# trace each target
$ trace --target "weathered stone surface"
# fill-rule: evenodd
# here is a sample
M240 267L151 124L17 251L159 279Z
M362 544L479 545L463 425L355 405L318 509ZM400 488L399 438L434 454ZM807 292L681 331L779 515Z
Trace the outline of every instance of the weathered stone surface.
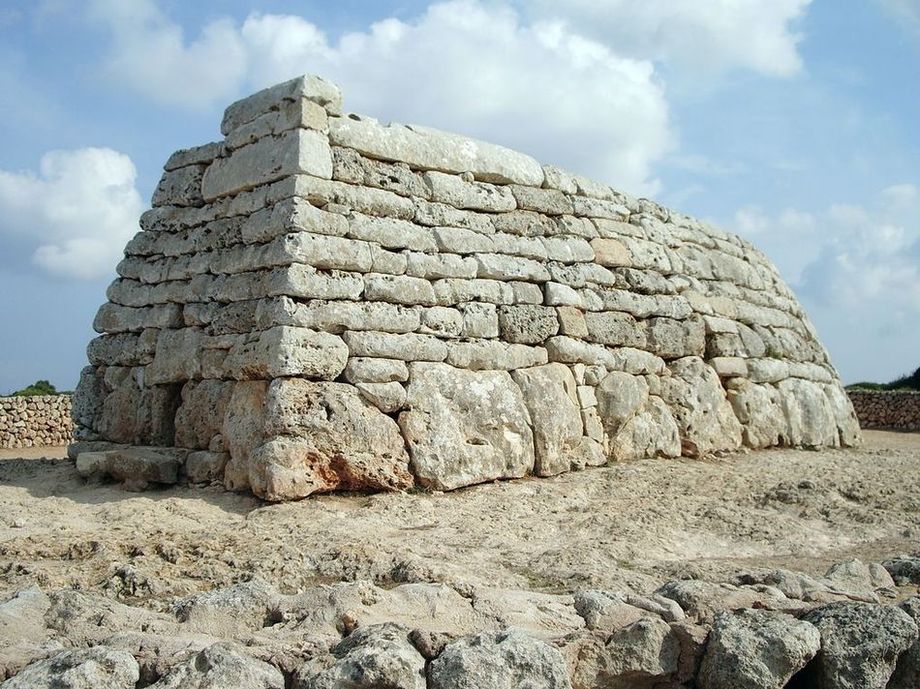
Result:
M349 116L330 120L330 139L334 144L354 149L373 158L407 162L410 167L458 174L470 171L480 181L540 186L543 179L543 171L539 164L528 156L497 146L424 127L393 124L383 126L373 119Z
M264 331L255 338L232 346L224 363L227 376L240 380L251 379L272 379L283 376L301 376L313 379L330 380L336 378L345 367L349 354L349 348L341 338L328 333L293 327L279 326Z
M248 463L248 479L253 492L265 499L274 501L303 497L313 493L339 489L350 490L406 490L413 482L408 469L409 460L397 423L366 402L355 388L342 383L315 383L295 378L274 380L266 391L264 433L269 440L252 450Z
M304 75L270 87L235 102L226 108L221 125L221 133L226 135L238 127L254 120L261 115L279 109L283 103L306 99L324 107L331 116L341 114L342 97L338 87L321 77L313 75Z
M520 305L516 306L502 306L498 308L499 332L502 339L509 342L527 344L540 344L550 337L557 334L559 325L555 310L548 307L529 305Z
M598 385L596 394L598 413L608 439L609 457L614 460L621 460L660 456L665 457L675 457L681 454L679 430L672 413L660 398L649 394L649 386L644 378L623 372L615 371L606 375Z
M701 666L698 681L702 689L732 689L736 687L749 687L753 689L782 689L793 675L804 667L821 649L821 636L813 625L782 613L758 610L743 610L736 613L721 613L716 617Z
M573 466L584 466L586 449L580 410L576 396L576 384L570 369L564 365L556 363L532 368L518 369L511 374L521 391L532 422L535 454L534 474L548 476L568 471Z
M461 370L442 364L415 363L410 366L410 381L407 389L409 410L400 414L399 423L409 449L413 472L423 486L445 490L499 478L523 477L534 467L534 448L529 416L520 390L508 373L499 371L477 372Z
M327 136L320 132L299 128L286 131L278 137L266 137L235 150L227 158L218 158L205 170L201 185L203 200L210 201L229 194L235 194L290 175L306 174L328 179L332 178L332 158Z
M175 452L161 451L150 448L134 447L124 449L99 452L83 452L77 456L76 467L81 476L108 476L116 480L140 483L173 484L177 482L182 463Z
M895 670L888 685L888 689L909 689L920 685L920 637L898 658ZM905 612L920 626L920 597L915 596L900 603L899 608Z
M428 674L428 686L432 689L515 689L519 687L529 687L533 689L568 689L572 686L563 657L555 648L524 634L514 631L500 632L487 632L449 644L441 655L431 663Z
M5 689L133 689L139 678L138 664L130 654L101 647L65 651L51 658L34 663L3 684Z
M918 636L918 628L912 617L898 607L887 607L855 602L839 602L808 612L803 619L818 628L821 636L821 653L816 657L813 669L813 679L817 686L838 687L842 689L885 689L894 671L898 656L912 646Z
M284 689L285 685L284 677L278 669L266 663L246 655L241 647L227 643L219 643L206 648L187 661L176 666L163 678L151 686L152 689L250 689Z
M351 357L343 373L347 381L354 384L363 383L374 383L403 382L407 381L409 376L408 368L404 361L393 359L358 357Z
M683 453L692 456L700 456L715 451L738 449L741 444L742 428L729 403L715 371L697 357L688 357L674 361L669 366L673 376L663 382L663 397L672 411L680 432Z
M425 659L416 649L409 639L409 630L393 623L387 623L359 628L334 648L330 657L321 657L306 664L298 670L294 685L299 689L338 689L346 687L353 689L376 689L382 687L397 689L426 689Z
M614 689L631 689L635 687L652 687L666 682L677 672L680 649L678 638L667 623L657 618L642 618L608 635L591 635L582 639L577 665L573 674L572 685L575 689L583 689L607 687Z

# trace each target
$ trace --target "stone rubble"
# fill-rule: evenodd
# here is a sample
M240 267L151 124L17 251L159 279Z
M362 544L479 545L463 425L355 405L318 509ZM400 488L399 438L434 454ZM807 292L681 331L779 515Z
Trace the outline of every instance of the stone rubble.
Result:
M72 410L72 399L69 394L21 397L17 396L0 397L0 448L16 448L66 445L73 440L74 418L86 412L78 407Z
M778 689L802 686L907 689L920 677L920 598L915 587L886 588L881 566L852 561L833 567L822 579L782 570L739 572L732 582L673 580L652 593L593 590L564 594L415 581L386 589L365 581L341 582L285 594L258 580L189 595L155 611L68 589L45 593L33 587L0 604L0 674L2 689L29 687L177 687L269 689L311 689L395 687L401 689L473 689L532 687L587 689L672 687L676 689ZM875 571L875 579L855 575Z
M213 480L276 502L334 490L448 490L497 479L544 476L618 460L702 455L773 446L835 447L859 443L857 419L813 327L769 260L745 241L646 200L639 200L505 148L414 125L385 124L343 112L339 89L319 77L305 76L259 92L228 107L221 128L225 140L171 155L139 232L130 242L94 324L96 329L74 403L77 442L70 449L86 475L105 475L134 484Z

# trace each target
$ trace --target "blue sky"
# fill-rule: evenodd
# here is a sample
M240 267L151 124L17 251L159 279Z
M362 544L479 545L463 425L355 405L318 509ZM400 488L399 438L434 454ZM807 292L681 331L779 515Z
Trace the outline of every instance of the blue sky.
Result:
M920 90L920 0L457 0L445 2L183 2L176 0L7 0L0 8L0 135L0 393L43 378L70 389L83 365L92 321L126 240L136 231L136 217L146 206L170 151L216 139L222 111L229 101L305 71L326 75L344 88L346 108L388 120L419 122L502 143L742 233L767 252L799 295L846 382L889 379L920 366Z

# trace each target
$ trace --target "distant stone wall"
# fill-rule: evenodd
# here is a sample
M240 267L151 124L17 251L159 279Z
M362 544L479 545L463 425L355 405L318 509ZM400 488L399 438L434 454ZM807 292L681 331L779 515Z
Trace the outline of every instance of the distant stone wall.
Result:
M0 448L13 448L66 445L71 442L73 435L73 422L71 418L71 395L51 395L49 396L14 397L0 397Z
M887 428L906 431L920 431L920 392L904 391L847 391L862 428Z

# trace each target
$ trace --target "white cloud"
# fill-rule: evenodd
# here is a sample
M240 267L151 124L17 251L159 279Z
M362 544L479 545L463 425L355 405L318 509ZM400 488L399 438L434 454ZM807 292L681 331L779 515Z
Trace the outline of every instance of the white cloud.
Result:
M886 10L895 18L902 27L920 37L920 0L877 0L882 6Z
M769 255L796 291L821 332L845 378L852 381L858 378L886 381L918 366L917 354L920 350L920 332L916 325L920 316L920 188L911 184L900 184L882 190L875 201L866 205L838 204L816 213L787 209L772 217L752 207L736 213L734 227Z
M553 162L605 180L634 193L652 193L658 188L650 170L672 144L666 98L651 62L623 56L568 29L561 22L527 22L509 6L462 0L433 4L410 22L390 18L331 41L319 27L300 16L252 13L240 26L224 19L210 23L191 41L149 1L96 0L97 18L109 25L115 38L105 67L112 78L156 101L192 107L227 103L229 93L255 90L306 72L322 74L342 86L348 108L384 119L419 123L465 133L527 151L545 162Z
M565 19L576 29L620 51L645 58L668 61L678 68L713 71L742 68L773 76L788 76L800 70L803 64L796 48L802 37L793 27L804 15L812 0L725 0L705 2L693 0L538 0L536 3L520 2L546 15Z
M144 205L135 186L136 172L134 164L128 156L108 148L84 148L75 150L47 152L41 159L38 173L0 170L0 235L15 235L16 239L29 245L34 263L48 272L62 277L89 280L107 276L121 256L125 244L136 231L138 217Z

